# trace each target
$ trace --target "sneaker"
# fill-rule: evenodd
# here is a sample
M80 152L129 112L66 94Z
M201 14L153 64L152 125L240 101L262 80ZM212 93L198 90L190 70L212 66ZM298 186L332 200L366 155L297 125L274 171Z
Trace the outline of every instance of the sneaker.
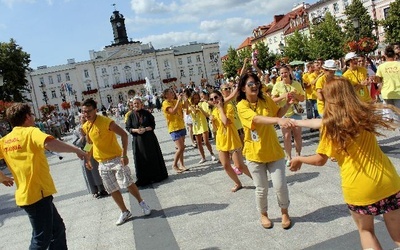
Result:
M124 212L121 212L119 219L117 220L116 225L120 225L126 222L126 221L132 217L132 215L130 211L128 210Z
M198 164L202 164L206 162L206 159L201 159Z
M146 204L144 200L142 200L139 204L142 209L143 214L147 216L151 214L151 211L150 207Z
M217 161L216 157L213 155L211 155L211 159L213 162Z

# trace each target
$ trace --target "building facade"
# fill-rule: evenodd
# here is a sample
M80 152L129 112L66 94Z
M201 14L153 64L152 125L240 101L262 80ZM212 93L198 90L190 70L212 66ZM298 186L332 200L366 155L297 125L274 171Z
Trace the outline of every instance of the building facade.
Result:
M114 37L114 42L100 51L89 50L90 60L77 62L73 59L69 59L67 64L49 67L42 66L28 73L28 79L32 88L32 99L35 113L40 115L39 108L46 104L54 105L59 112L67 112L61 108L64 101L71 105L70 111L76 111L79 103L88 98L92 98L98 102L99 108L103 105L107 107L111 104L116 104L120 101L126 101L128 97L128 91L133 89L137 93L151 93L160 92L167 88L175 86L179 88L185 85L192 84L198 86L202 84L215 84L218 77L222 72L219 47L219 43L202 43L192 42L187 45L177 46L161 49L155 49L151 43L144 44L139 41L132 41L128 39L123 15L118 11L114 11L110 19Z

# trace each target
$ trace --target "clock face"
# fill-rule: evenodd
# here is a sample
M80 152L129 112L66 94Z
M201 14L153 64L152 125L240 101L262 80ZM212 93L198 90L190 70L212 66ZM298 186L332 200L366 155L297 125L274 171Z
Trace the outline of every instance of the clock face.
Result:
M116 26L119 27L121 27L121 23L119 22L117 22Z

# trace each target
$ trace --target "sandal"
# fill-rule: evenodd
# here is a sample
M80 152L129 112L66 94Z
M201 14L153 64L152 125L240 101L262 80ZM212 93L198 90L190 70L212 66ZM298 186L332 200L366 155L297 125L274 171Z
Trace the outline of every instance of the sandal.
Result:
M231 190L232 192L236 192L244 187L240 184L241 185L236 184Z
M178 166L174 166L172 167L174 171L178 174L180 174L184 171L182 170L178 167Z
M99 193L95 193L93 194L93 198L99 199L98 198L100 197Z

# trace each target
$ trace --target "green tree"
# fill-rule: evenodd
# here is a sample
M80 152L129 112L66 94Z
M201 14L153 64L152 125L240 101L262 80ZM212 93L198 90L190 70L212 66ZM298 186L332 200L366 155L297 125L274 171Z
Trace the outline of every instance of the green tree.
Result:
M237 70L241 68L242 65L241 64L239 60L239 57L236 50L231 46L228 48L227 55L227 60L224 61L222 65L222 68L224 72L225 77L229 78L231 77L235 77L237 74Z
M286 45L284 49L284 55L288 57L290 61L297 60L304 61L308 61L312 59L310 56L309 47L309 39L307 35L302 33L297 30L293 33L293 35L287 37L285 41Z
M336 19L328 12L327 12L324 17L322 22L315 24L311 26L311 35L309 44L310 54L311 59L323 58L324 59L338 59L344 56L344 34Z
M400 40L400 0L395 0L397 1L392 2L389 7L388 17L384 20L382 22L382 26L384 27L385 33L385 41L386 43L390 43L399 42Z
M369 14L367 9L365 8L360 0L353 0L353 2L345 8L344 14L346 15L346 21L344 21L345 41L357 41L361 38L367 37L372 38L376 41L376 36L373 35L373 32L376 26L374 22ZM358 22L359 27L355 27L354 22Z
M276 57L276 55L272 53L269 52L269 47L263 42L259 42L255 44L254 49L255 51L256 49L258 53L257 56L257 67L263 71L264 71L271 68L275 65Z
M30 70L29 66L30 60L30 55L22 50L22 47L16 44L16 40L10 39L10 43L0 42L0 67L4 80L4 85L0 87L0 100L18 102L31 101L24 96L25 93L30 93L30 89L28 87L28 82L25 77L25 73Z

